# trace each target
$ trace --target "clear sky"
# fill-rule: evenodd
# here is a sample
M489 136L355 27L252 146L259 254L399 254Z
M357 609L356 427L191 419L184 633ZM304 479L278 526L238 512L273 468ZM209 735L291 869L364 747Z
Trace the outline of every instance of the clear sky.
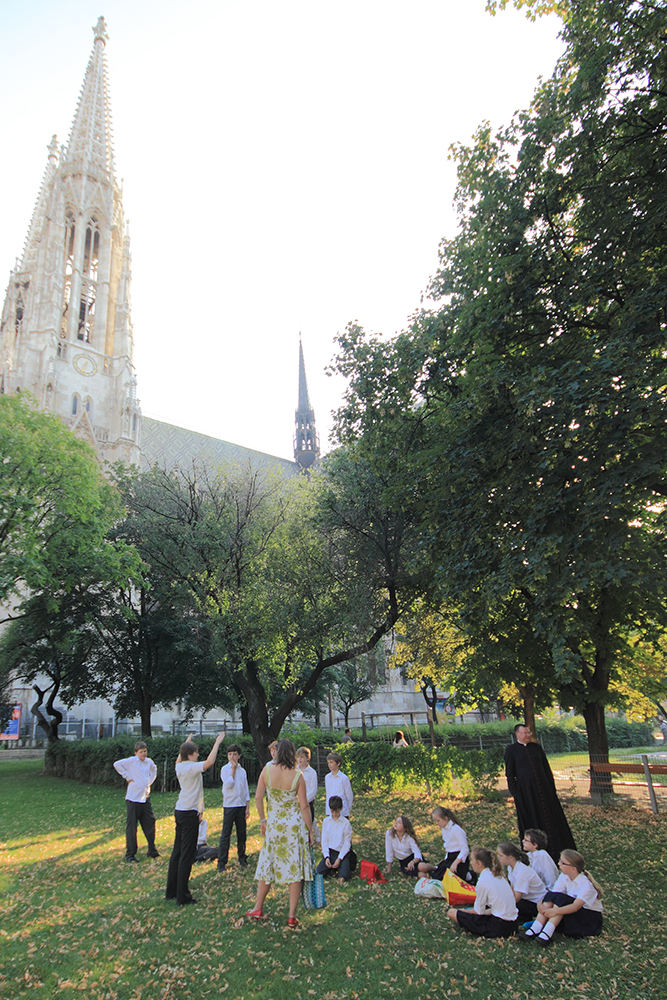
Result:
M342 385L325 374L337 334L353 319L369 330L390 335L404 328L437 264L438 241L456 231L452 203L456 173L447 153L451 142L466 142L484 119L499 127L529 103L539 76L549 76L562 49L555 17L531 22L512 9L491 18L481 0L225 0L96 0L26 0L12 4L0 3L0 274L3 290L15 257L20 256L53 133L66 142L93 40L91 28L103 14L110 36L107 48L117 176L124 179L124 206L130 225L133 259L132 311L139 396L144 413L278 456L291 457L294 411L297 402L298 336L302 332L311 399L324 448Z

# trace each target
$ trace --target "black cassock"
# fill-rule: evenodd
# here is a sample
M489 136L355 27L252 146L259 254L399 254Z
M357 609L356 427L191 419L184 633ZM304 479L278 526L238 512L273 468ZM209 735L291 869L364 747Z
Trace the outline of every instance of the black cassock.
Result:
M534 828L543 830L548 836L548 851L556 861L563 849L576 849L575 842L558 797L551 768L542 747L536 743L521 744L517 742L507 747L505 753L505 765L508 787L515 800L520 838L523 839L525 829Z

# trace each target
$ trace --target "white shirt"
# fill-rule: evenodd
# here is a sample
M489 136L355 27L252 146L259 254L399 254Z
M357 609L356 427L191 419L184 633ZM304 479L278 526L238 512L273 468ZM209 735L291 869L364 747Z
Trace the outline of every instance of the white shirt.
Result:
M572 880L565 874L561 872L553 887L553 892L562 892L577 899L581 898L584 902L584 909L592 910L598 912L602 912L603 908L599 897L597 891L589 880L583 873L579 873L576 878Z
M351 848L352 836L352 828L349 820L341 815L337 820L330 816L325 817L323 822L321 839L322 853L325 858L329 857L329 853L332 849L339 852L338 856L341 860L348 854Z
M307 799L308 803L314 801L317 793L318 783L318 776L316 771L309 765L304 769L299 769L304 778L306 790Z
M523 898L529 901L537 903L542 900L547 890L542 880L535 870L521 861L518 861L514 867L508 866L507 875L510 884L513 890L521 893Z
M130 801L137 802L145 802L150 795L151 786L157 775L157 768L154 762L148 757L143 761L134 755L128 758L115 761L113 766L124 779L129 779L125 798Z
M394 859L401 860L408 858L412 853L418 860L423 860L423 856L419 847L414 838L405 833L400 837L397 835L392 837L392 829L386 831L385 842L385 851L387 864L391 863Z
M235 776L232 776L232 766L229 762L222 767L220 774L222 786L223 807L230 808L245 806L249 803L250 799L246 770L240 765L237 766Z
M350 815L353 801L353 794L349 778L340 769L335 776L331 772L326 775L325 782L325 812L328 817L331 813L329 805L329 801L331 797L337 795L342 799L343 804L342 811L342 815L346 817Z
M512 889L505 877L495 877L489 868L485 868L479 876L476 886L476 898L474 904L474 911L479 914L490 914L504 920L513 921L518 918L518 911Z
M548 890L552 889L555 882L559 876L559 871L553 859L545 849L539 849L533 852L528 852L529 861L531 866L543 881Z
M205 762L193 761L179 762L174 766L181 790L175 806L175 810L182 811L194 810L202 814L204 808L204 797L202 776Z
M444 844L445 853L448 854L455 851L458 851L457 859L464 861L468 858L469 850L466 833L459 825L450 820L442 830L442 836Z

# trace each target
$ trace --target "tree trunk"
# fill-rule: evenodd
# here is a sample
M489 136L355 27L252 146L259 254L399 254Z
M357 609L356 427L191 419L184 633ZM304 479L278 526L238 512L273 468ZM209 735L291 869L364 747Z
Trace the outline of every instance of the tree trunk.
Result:
M524 721L526 725L534 735L536 735L535 726L535 697L536 693L534 685L529 683L525 685L519 685L519 689L524 705Z
M152 699L148 693L144 693L140 703L141 728L142 736L150 738L152 735L152 725L151 721L152 705Z
M604 713L604 704L600 702L588 702L583 711L588 738L589 760L591 765L590 774L590 795L603 801L613 794L613 788L611 774L607 773L595 773L592 767L592 763L608 763L609 757L609 752Z
M426 704L427 706L432 712L433 723L438 725L437 706L437 693L435 685L424 682L422 683L420 688ZM429 688L431 693L429 697Z
M247 704L241 702L240 708L242 727L242 733L245 735L250 735L251 731L248 712Z

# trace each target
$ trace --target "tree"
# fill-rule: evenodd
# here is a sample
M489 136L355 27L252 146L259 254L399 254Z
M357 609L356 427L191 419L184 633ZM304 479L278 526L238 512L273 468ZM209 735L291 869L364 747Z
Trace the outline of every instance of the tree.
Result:
M331 670L329 679L333 692L334 702L344 714L344 723L346 729L349 725L349 714L352 707L372 697L381 682L378 672L376 660L377 647L373 652L346 662Z
M383 505L382 484L370 465L341 454L331 459L319 473L289 481L275 480L249 469L158 471L127 484L125 494L130 514L128 525L141 520L146 542L142 554L151 569L187 589L212 629L221 675L241 698L260 760L266 758L268 744L278 735L286 718L313 689L325 670L372 650L397 620L405 532Z
M441 246L441 266L429 290L436 307L418 314L411 329L390 345L348 330L338 366L352 376L343 415L344 432L379 443L382 414L407 405L423 433L422 459L434 487L423 510L424 541L432 556L432 588L481 631L497 604L521 596L530 612L525 619L538 643L547 645L560 700L584 712L591 756L605 760L608 752L603 712L624 669L622 651L630 636L655 645L667 626L664 532L666 388L665 384L667 241L662 209L667 197L665 6L583 0L562 5L566 51L552 78L541 86L530 109L497 134L482 125L470 147L457 147L459 234ZM592 777L592 791L610 790L605 776Z

